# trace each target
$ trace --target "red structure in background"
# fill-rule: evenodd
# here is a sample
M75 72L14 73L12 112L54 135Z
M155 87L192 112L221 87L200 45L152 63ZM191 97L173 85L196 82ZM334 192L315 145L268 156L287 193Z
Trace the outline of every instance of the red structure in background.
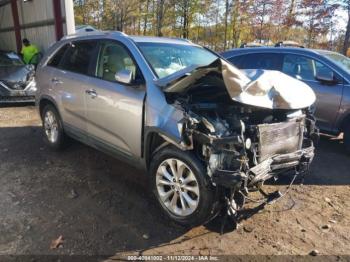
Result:
M21 28L19 18L17 0L11 0L11 5L13 21L15 34L17 51L19 53L21 50L22 45L21 32ZM63 21L62 17L61 0L52 0L53 2L53 9L55 28L56 36L56 40L60 40L63 36Z
M18 54L21 50L21 46L22 46L21 40L21 36L19 18L17 4L17 0L11 0L11 5L13 21L15 34L17 50Z
M63 36L63 24L61 6L61 0L53 0L53 8L55 24L56 39L57 41L61 39Z

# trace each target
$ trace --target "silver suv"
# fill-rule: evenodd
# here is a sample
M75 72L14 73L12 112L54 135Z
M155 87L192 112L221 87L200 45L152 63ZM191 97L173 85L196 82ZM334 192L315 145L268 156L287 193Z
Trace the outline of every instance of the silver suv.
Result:
M182 39L143 37L131 37L119 32L112 32L78 36L69 36L52 46L39 65L37 71L38 94L36 98L43 124L44 137L48 145L55 149L60 149L66 145L68 136L147 170L155 196L165 214L178 223L185 225L196 225L206 222L224 209L234 217L251 191L261 190L264 181L270 178L277 178L282 174L291 174L290 178L307 171L314 154L313 142L317 137L317 131L314 126L315 121L308 107L315 102L315 95L309 87L301 82L278 72L254 71L243 73L211 51ZM269 201L279 196L278 192L263 195ZM303 92L303 99L298 95Z

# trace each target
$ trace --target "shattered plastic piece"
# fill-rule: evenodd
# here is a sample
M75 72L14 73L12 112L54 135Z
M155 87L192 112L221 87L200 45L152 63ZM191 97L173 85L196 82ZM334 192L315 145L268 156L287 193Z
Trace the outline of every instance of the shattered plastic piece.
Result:
M58 248L61 244L62 245L64 241L63 242L63 237L61 234L59 237L51 242L50 249L54 249Z
M312 250L309 254L309 255L314 256L315 256L319 255L319 251L315 249L316 250Z
M71 189L70 194L69 192L68 198L73 199L77 198L79 196L77 192L76 193L75 189Z
M331 199L330 199L327 197L324 198L325 202L330 203L331 203Z

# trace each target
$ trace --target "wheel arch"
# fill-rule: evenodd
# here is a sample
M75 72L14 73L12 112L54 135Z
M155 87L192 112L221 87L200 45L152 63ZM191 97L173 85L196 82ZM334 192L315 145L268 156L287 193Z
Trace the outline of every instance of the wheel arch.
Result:
M169 143L156 131L147 131L145 135L144 143L143 156L145 160L147 170L149 169L151 160L153 155L162 148L168 145Z
M40 99L39 104L39 112L41 117L42 117L42 113L44 108L45 108L45 106L49 104L53 106L54 106L54 107L57 111L60 117L61 117L61 115L59 111L59 109L56 103L51 97L47 96L44 96Z

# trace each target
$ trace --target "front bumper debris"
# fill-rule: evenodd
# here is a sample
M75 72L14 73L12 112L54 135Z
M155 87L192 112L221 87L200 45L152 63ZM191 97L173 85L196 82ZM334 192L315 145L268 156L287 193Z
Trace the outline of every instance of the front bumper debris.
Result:
M249 183L249 185L253 185L259 182L263 182L277 174L281 172L281 171L285 171L289 169L296 168L302 172L305 171L305 165L309 165L312 161L314 156L314 147L310 145L310 147L302 149L292 153L276 155L272 157L267 159L255 166L249 169L249 172L253 173L254 177Z
M217 185L219 185L230 188L237 187L237 185L246 180L249 175L252 179L247 182L247 186L253 186L257 184L265 181L281 173L283 173L289 170L296 169L300 174L306 172L308 169L308 167L312 161L314 156L314 147L310 145L310 147L302 149L292 153L276 155L270 158L265 160L257 165L249 169L246 173L242 172L235 172L224 170L216 170L212 175L212 182Z

